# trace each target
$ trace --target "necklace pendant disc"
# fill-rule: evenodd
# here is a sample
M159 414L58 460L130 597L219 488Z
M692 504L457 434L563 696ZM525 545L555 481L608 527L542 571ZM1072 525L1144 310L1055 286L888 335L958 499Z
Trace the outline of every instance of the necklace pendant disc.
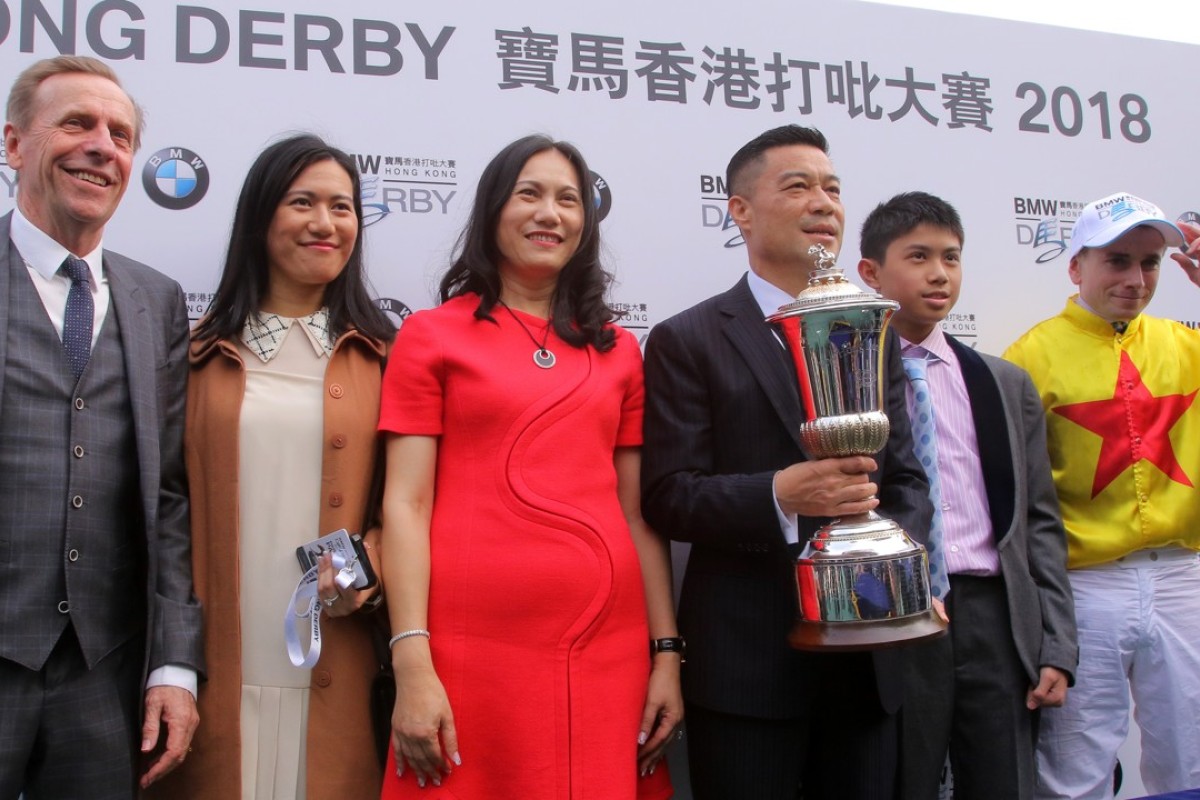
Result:
M534 364L543 369L550 369L556 364L556 356L548 349L542 348L535 351L533 355Z

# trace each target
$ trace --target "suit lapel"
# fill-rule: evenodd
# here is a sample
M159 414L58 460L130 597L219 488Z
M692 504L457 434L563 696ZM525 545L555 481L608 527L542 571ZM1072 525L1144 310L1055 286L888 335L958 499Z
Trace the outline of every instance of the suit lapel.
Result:
M723 332L761 386L796 445L800 447L800 410L798 389L794 370L790 366L787 353L764 319L762 313L749 288L746 276L722 297L718 307L725 319Z
M970 401L994 536L998 545L1013 526L1015 499L1015 480L1012 449L1008 433L1008 421L999 387L993 374L979 354L947 334L947 339L957 356Z
M119 324L125 368L130 396L140 471L140 479L147 530L152 530L155 523L160 479L160 469L158 443L158 410L156 383L156 361L151 320L139 286L123 270L118 258L105 253L104 266L110 288L112 307Z
M10 271L22 260L10 238L10 227L12 211L0 218L0 402L2 402L4 386L4 377L6 369L9 314L10 280Z

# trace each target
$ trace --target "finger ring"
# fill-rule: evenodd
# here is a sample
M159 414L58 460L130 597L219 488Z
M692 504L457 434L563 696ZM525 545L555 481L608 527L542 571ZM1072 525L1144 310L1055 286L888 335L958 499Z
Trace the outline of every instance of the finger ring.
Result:
M327 608L331 608L339 599L340 595L336 594L330 598L322 598L322 602Z

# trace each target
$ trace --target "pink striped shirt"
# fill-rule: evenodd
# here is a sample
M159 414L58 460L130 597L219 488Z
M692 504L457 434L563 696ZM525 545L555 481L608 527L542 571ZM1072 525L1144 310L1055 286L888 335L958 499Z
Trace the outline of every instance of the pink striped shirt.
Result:
M939 479L941 487L944 552L949 574L999 575L999 561L994 539L973 417L966 387L957 357L947 341L941 328L937 327L922 343L914 344L901 337L902 354L906 357L929 353L927 371L936 423ZM906 392L908 411L911 419L913 411L913 392L910 384Z

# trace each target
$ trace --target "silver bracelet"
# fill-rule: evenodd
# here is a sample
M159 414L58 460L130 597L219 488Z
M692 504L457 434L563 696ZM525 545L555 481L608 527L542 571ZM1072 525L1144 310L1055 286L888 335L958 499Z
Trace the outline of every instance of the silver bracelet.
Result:
M391 637L388 643L389 651L396 642L404 639L416 636L422 636L429 640L430 636L430 631L423 629L414 629L412 630L405 631Z

